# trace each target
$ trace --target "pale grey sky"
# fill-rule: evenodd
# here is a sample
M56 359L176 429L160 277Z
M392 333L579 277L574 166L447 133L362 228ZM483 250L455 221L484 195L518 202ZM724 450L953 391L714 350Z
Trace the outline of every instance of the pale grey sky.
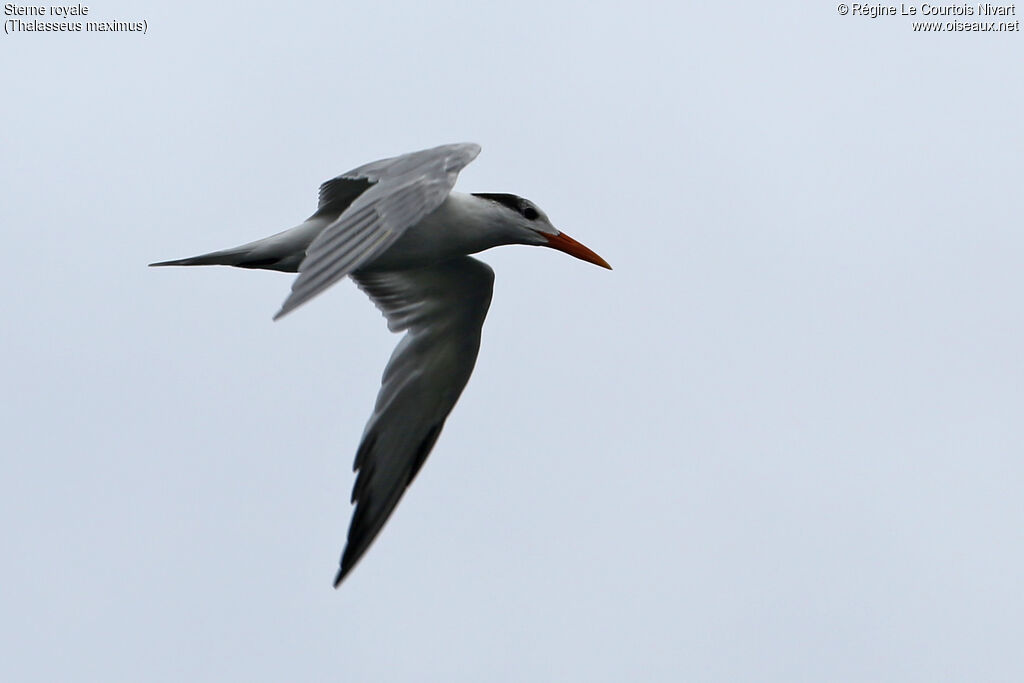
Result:
M648 4L529 2L490 5L446 2L235 4L116 2L88 5L95 19L147 20L148 35L0 35L5 77L0 115L0 221L5 235L0 483L0 678L6 681L998 681L1022 680L1024 525L1021 195L1024 105L1021 34L914 33L907 18L840 16L831 3ZM361 293L347 281L277 324L270 320L290 288L291 276L229 269L149 270L144 264L239 244L292 226L312 212L319 182L369 160L457 140L481 142L484 153L461 175L459 190L521 193L616 267L611 273L548 250L509 246L481 255L498 273L478 365L435 450L377 542L339 591L329 588L348 523L352 457L396 337Z

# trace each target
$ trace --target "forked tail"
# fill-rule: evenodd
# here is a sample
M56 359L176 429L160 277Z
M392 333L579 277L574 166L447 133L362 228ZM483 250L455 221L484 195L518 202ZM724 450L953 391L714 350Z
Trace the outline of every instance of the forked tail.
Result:
M260 261L254 261L249 258L249 249L241 247L231 249L221 250L193 257L153 263L148 265L155 267L160 266L187 266L210 265L224 265L255 268L267 267L268 263L275 262L280 259L264 259Z
M225 265L244 268L276 270L287 272L297 272L307 249L316 236L330 221L326 217L315 215L300 225L281 233L237 247L212 252L194 257L151 263L150 266L182 266Z

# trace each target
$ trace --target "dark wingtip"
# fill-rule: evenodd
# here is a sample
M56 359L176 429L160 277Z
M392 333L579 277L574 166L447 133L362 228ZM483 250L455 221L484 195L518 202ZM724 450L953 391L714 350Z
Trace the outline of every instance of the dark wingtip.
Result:
M341 565L336 575L333 584L334 589L338 589L346 576L347 576L350 567L347 568Z

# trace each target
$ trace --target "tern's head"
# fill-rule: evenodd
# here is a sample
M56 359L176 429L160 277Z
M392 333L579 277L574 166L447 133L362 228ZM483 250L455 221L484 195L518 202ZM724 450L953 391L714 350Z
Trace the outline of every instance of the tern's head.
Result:
M560 250L582 260L610 269L610 265L593 251L556 229L550 222L546 214L531 201L513 194L493 193L472 193L477 197L493 203L501 222L502 229L508 232L509 242L546 246Z

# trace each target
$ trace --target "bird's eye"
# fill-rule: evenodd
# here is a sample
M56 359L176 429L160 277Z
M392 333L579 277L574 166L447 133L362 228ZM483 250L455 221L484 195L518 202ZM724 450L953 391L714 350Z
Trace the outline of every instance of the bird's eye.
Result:
M526 207L523 211L523 216L529 220L535 220L539 215L536 209L532 207Z

